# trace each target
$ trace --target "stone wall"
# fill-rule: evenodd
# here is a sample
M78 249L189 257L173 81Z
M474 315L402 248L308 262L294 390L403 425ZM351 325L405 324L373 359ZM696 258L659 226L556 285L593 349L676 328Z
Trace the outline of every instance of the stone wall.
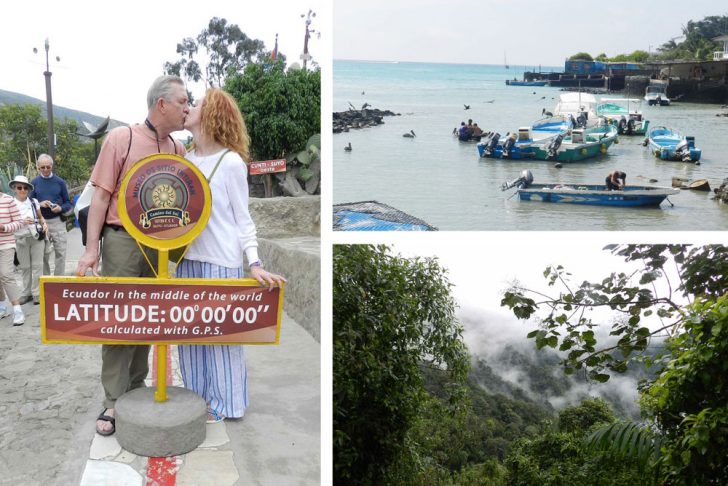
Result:
M288 281L284 291L284 311L305 329L319 342L321 333L320 256L320 196L297 197L251 198L249 204L251 215L257 229L260 256L266 269L284 276ZM281 329L281 339L285 339L285 329Z

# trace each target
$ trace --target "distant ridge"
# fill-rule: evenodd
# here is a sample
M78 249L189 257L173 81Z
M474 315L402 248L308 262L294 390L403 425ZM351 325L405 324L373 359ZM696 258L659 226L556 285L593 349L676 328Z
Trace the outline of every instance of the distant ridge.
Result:
M60 120L66 118L75 119L78 123L80 133L88 133L82 122L87 122L94 126L98 126L105 120L106 116L99 116L77 110L54 105L54 119ZM43 115L46 113L46 102L42 100L22 94L0 89L0 106L5 105L18 104L22 105L27 104L41 105ZM116 127L129 125L127 123L111 119L109 125L109 130Z

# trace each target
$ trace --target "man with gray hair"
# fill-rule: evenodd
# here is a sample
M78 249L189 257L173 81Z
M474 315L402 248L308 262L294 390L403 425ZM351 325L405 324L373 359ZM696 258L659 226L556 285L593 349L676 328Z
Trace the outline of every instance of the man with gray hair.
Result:
M90 180L95 189L88 216L86 249L79 260L76 275L84 276L89 269L94 276L99 276L99 260L103 261L101 272L102 276L152 277L155 271L157 252L146 248L147 259L135 241L123 228L118 210L119 192L121 181L134 164L143 158L156 153L173 153L184 156L185 149L181 142L173 140L170 133L182 129L189 110L189 101L183 80L176 76L162 76L155 79L147 94L148 114L143 124L116 128L109 133L101 149ZM102 363L101 380L105 392L104 409L98 418L96 425L96 432L105 436L115 433L115 401L126 392L146 385L144 381L148 373L149 345L102 345ZM102 236L104 242L99 253L99 243Z
M34 188L28 197L38 200L42 215L47 222L49 233L43 259L43 275L50 275L50 255L54 252L54 275L59 276L65 275L67 236L67 229L61 215L71 210L72 206L65 181L53 172L54 162L51 156L47 154L42 154L37 158L36 166L39 173L31 182ZM34 303L38 305L39 301L35 299Z

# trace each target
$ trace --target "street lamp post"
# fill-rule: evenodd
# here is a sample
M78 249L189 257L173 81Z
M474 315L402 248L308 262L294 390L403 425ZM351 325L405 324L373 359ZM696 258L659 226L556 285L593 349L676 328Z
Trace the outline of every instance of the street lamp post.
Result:
M48 133L48 154L53 158L55 158L55 137L54 132L53 109L51 86L51 78L52 74L49 67L49 40L47 37L45 40L46 64L46 71L44 72L46 89L47 107ZM60 57L56 56L56 61L60 61ZM38 52L36 48L33 48L34 53Z
M306 17L305 25L306 27L304 42L304 49L301 58L303 62L303 69L306 70L307 62L311 57L308 51L308 43L311 33L315 33L315 31L309 28L312 21L311 18L317 15L310 8L307 14L301 14L301 18Z

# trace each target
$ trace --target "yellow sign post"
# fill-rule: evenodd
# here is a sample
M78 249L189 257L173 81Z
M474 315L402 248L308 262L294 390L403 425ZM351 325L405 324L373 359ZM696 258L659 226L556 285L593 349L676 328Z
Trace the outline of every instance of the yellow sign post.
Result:
M189 244L202 233L209 219L211 208L211 199L209 186L204 176L192 163L181 157L169 154L156 154L138 161L125 176L121 184L119 200L119 212L122 224L129 234L139 243L158 250L158 262L157 279L168 279L169 251ZM154 401L161 402L167 401L166 386L168 345L157 345L156 364L157 388Z

